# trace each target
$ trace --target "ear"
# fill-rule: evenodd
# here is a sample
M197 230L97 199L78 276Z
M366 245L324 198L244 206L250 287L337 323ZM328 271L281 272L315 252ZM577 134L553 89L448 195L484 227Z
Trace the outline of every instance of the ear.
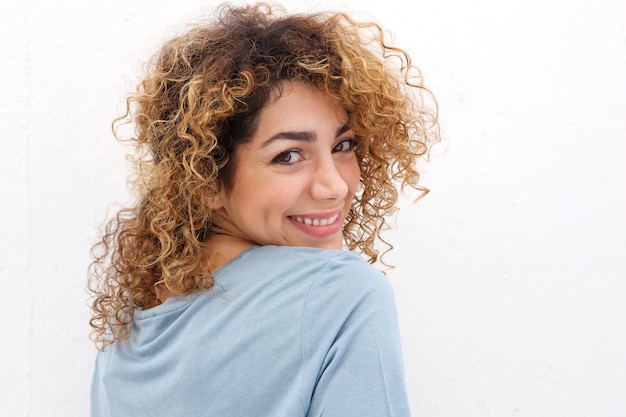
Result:
M205 190L205 196L204 198L205 202L210 209L215 210L219 209L223 207L224 193L222 185L215 187L206 187L209 188Z

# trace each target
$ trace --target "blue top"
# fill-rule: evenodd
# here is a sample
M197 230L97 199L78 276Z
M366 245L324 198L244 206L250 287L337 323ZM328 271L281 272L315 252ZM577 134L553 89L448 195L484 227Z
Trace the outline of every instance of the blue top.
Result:
M348 251L295 247L262 246L249 248L214 274L215 286L212 290L183 297L173 297L157 307L136 311L129 340L117 343L98 354L92 388L92 417L186 416L263 417L323 416L328 417L409 416L394 298L391 287L383 275L357 255Z

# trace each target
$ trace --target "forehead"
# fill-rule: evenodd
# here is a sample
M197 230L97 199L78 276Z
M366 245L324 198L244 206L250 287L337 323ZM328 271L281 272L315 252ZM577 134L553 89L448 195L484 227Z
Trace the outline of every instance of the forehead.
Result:
M266 105L259 113L254 136L264 133L269 135L272 130L280 131L280 129L316 131L345 124L348 120L348 116L345 110L336 101L314 86L298 82L283 82L275 91Z

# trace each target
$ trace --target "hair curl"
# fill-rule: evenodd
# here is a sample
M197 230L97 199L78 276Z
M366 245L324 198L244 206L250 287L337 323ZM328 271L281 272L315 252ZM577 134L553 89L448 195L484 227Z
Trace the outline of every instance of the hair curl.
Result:
M90 267L89 291L93 294L91 324L95 341L101 346L128 338L135 307L148 307L158 302L158 287L163 286L176 295L213 288L213 279L196 272L207 263L205 238L212 233L212 211L206 203L206 197L231 187L237 146L249 139L255 128L258 114L274 93L280 92L280 81L291 80L314 85L345 108L358 143L356 151L361 171L361 185L343 229L346 246L351 250L359 249L373 263L379 257L374 245L385 223L385 217L394 212L399 190L408 186L424 193L428 191L418 184L417 158L427 157L429 146L439 139L436 104L406 52L387 43L382 28L374 23L358 23L344 13L285 14L283 9L263 4L245 7L221 6L215 19L167 42L152 61L136 92L128 97L125 115L115 121L135 124L135 136L129 140L135 147L136 180L134 186L139 198L135 206L120 210L105 226L102 239L92 248L94 259Z

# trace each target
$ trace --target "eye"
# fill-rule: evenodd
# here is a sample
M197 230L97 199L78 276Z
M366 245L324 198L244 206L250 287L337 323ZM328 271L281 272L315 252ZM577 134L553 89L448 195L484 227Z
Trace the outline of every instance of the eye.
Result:
M333 152L347 152L355 150L356 142L354 139L350 138L351 139L347 139L343 140L336 144L334 148L333 147Z
M296 150L285 151L280 153L272 159L272 163L275 163L289 165L293 164L303 159L300 151Z

